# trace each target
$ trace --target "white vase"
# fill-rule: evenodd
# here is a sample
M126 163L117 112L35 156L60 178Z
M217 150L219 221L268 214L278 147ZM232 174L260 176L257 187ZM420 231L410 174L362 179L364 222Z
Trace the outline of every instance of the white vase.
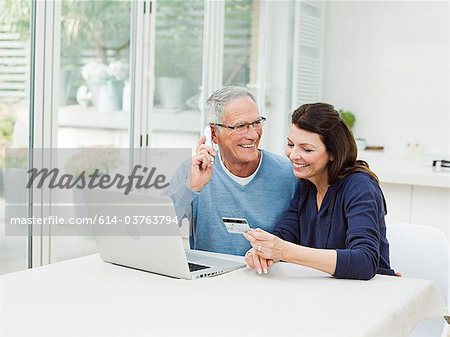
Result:
M130 112L130 106L131 102L130 98L131 92L131 87L129 81L126 81L124 85L122 99L122 111Z
M91 98L90 96L93 105L96 107L98 107L98 100L100 85L101 87L102 83L96 82L88 81L88 85L90 93L91 93Z
M366 147L366 140L363 138L356 138L356 142L358 150L364 150Z
M110 81L102 83L89 83L89 87L92 95L91 96L94 105L100 113L108 113L116 111L120 111L122 108L123 86L123 82L119 81Z
M172 109L181 109L185 107L184 100L184 82L183 78L171 77L157 77L156 82L156 86L157 94L159 98L160 106L161 108Z
M107 83L103 84L99 87L98 98L98 111L101 113L108 113L116 111L120 111L122 107L122 97L123 83L118 81L108 81Z

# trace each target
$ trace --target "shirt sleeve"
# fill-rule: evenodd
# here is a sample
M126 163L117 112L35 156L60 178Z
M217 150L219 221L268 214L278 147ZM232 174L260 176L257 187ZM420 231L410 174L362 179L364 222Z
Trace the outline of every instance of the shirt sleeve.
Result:
M299 217L298 218L299 206L300 184L297 184L294 195L287 210L283 214L281 218L275 225L271 233L277 236L286 241L293 242L291 243L299 244L300 242Z
M381 191L376 183L369 178L361 177L363 178L351 179L345 191L344 204L344 211L348 224L346 239L345 243L346 249L337 249L337 261L336 270L334 276L337 278L342 278L368 280L375 276L379 262L380 256L380 233L379 226L380 216L384 216L383 201L383 197Z
M181 165L176 172L172 178L168 187L164 189L162 195L169 197L172 199L177 217L178 221L178 225L181 226L182 219L187 218L191 224L192 222L192 203L194 199L198 196L199 192L194 191L189 187L187 186L186 181L188 176L190 160L188 160Z

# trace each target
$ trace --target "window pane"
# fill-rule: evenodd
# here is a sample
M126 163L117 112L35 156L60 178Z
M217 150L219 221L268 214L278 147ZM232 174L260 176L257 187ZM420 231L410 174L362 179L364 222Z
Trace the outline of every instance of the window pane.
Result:
M223 77L223 85L230 85L247 86L247 84L256 82L256 76L257 54L258 46L257 42L258 36L258 1L250 0L227 0L225 6L224 52Z
M131 9L132 1L115 1L105 0L99 1L63 0L61 12L61 44L60 57L61 61L60 74L57 146L59 149L70 148L79 148L79 156L89 153L91 148L105 147L110 148L128 148L130 136L130 86L129 82ZM63 260L96 252L95 238L88 236L53 236L52 241L52 262ZM79 205L83 203L82 195L73 193L73 204ZM70 215L78 219L89 215L79 211L77 207ZM68 155L66 166L73 165L78 156ZM60 151L61 157L65 154L73 153L73 151Z
M185 1L163 0L157 2L156 15L155 81L156 85L154 107L152 119L152 147L192 147L199 137L200 121L200 114L199 103L202 74L203 33L204 21L204 1L200 0Z
M5 148L16 147L28 148L28 133L24 130L28 130L28 109L29 101L28 97L30 68L29 45L30 1L21 0L1 0L0 5L0 274L25 269L27 265L27 237L21 236L5 236L5 194L9 195L7 200L15 194L13 189L6 191L4 178L5 168ZM26 170L22 168L14 172L10 171L9 177L14 179L16 175L20 179Z
M58 148L103 146L118 147L128 147L129 133L129 53L130 39L131 1L82 1L64 0L62 4L61 25L61 56L59 110Z

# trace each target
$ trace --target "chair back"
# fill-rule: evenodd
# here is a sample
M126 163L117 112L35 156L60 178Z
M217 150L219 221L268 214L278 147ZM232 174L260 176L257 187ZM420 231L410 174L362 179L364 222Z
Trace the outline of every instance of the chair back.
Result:
M428 226L406 223L394 223L387 225L387 236L390 247L390 262L391 266L396 272L400 272L403 277L421 278L430 280L434 282L440 291L447 304L448 303L449 285L450 262L449 253L449 243L446 237L442 231L436 228ZM413 330L410 336L425 336L429 337L434 336L439 337L444 336L447 329L445 321L441 318L422 322Z

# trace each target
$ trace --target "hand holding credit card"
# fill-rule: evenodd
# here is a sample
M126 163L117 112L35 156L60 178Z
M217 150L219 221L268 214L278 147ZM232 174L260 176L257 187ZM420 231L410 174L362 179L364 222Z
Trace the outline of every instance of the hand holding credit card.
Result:
M226 228L229 233L238 234L242 234L250 230L251 229L246 219L242 218L236 218L222 217L223 222Z

